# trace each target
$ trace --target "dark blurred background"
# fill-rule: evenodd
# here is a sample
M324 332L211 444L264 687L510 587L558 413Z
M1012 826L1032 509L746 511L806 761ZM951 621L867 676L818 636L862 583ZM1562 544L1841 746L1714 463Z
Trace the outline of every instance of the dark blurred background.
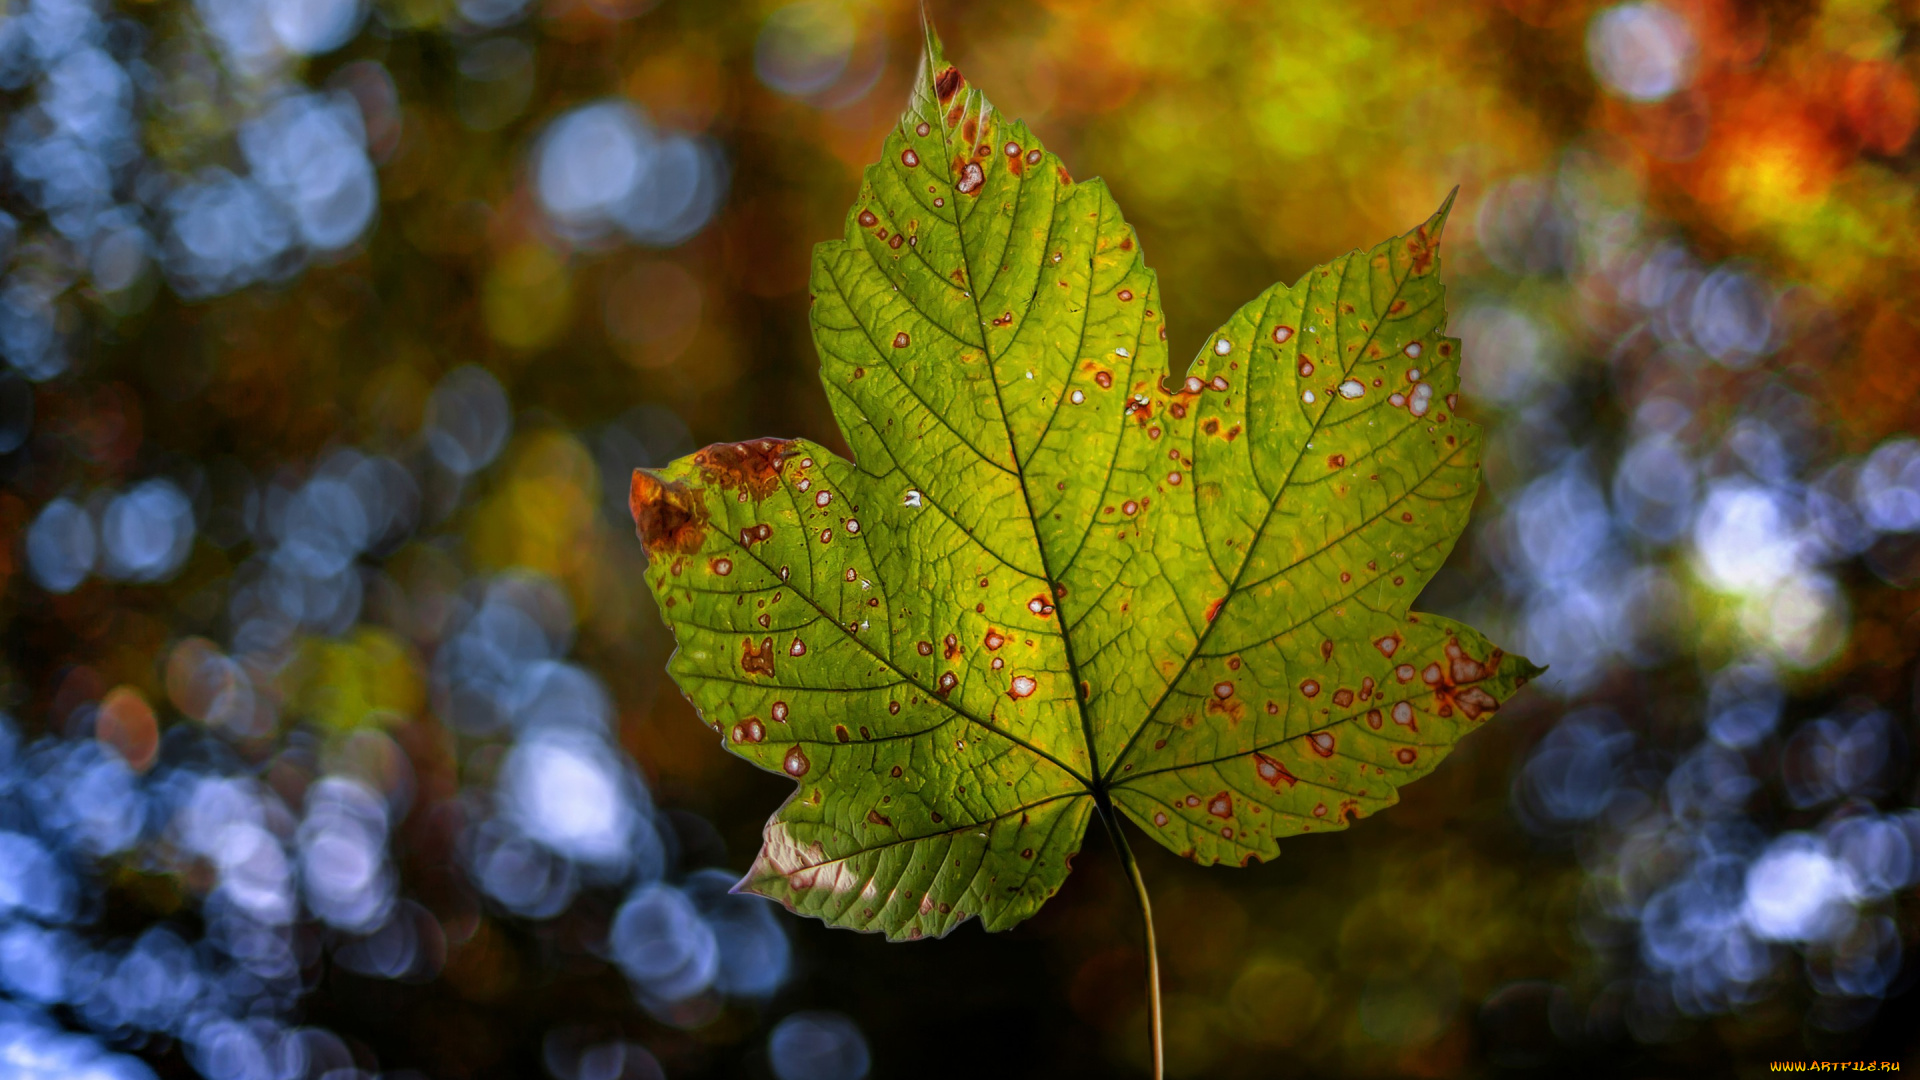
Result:
M903 946L832 930L728 891L789 784L727 757L662 675L669 642L647 595L624 498L628 473L716 440L802 434L837 446L806 325L809 248L832 234L904 101L917 56L918 9L856 0L7 0L0 21L0 620L0 1077L550 1078L1138 1076L1146 1056L1137 919L1103 836L1091 834L1065 891L1025 926ZM1485 490L1469 533L1420 606L1466 618L1553 670L1388 813L1251 870L1202 870L1142 843L1162 932L1172 1076L1749 1076L1776 1059L1904 1060L1915 1047L1920 828L1911 758L1920 636L1920 219L1914 0L1002 1L932 5L952 58L1084 176L1106 177L1160 271L1178 356L1266 284L1409 228L1460 185L1445 252L1453 331L1466 342L1467 411L1490 428Z

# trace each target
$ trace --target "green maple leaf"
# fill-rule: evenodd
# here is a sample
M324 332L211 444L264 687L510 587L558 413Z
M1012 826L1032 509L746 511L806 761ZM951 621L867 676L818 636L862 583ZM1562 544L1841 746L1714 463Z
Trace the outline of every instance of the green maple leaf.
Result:
M971 916L997 931L1031 916L1062 884L1092 815L1122 816L1172 850L1205 864L1275 858L1282 837L1333 830L1388 806L1539 669L1457 622L1408 609L1462 532L1479 482L1480 431L1455 413L1460 343L1446 336L1438 247L1447 207L1406 235L1332 261L1249 302L1212 336L1182 377L1166 381L1165 315L1137 239L1101 180L1076 182L1023 124L999 114L945 59L932 32L910 104L848 214L845 235L814 252L812 321L826 389L855 461L801 439L717 445L632 480L632 510L650 558L648 582L679 643L669 670L729 751L796 780L742 886L835 925L906 938L943 935Z

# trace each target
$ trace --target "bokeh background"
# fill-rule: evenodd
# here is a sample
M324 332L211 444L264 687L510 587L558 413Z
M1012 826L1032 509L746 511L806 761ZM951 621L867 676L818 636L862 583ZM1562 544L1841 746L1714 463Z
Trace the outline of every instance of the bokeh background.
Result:
M831 235L906 96L917 53L918 9L856 0L5 0L0 47L0 1075L10 1078L678 1077L1127 1076L1144 1068L1142 964L1133 904L1097 831L1061 896L1017 930L890 947L727 892L788 785L726 756L661 673L670 643L646 593L624 498L628 473L716 440L799 434L837 445L806 327L809 246ZM1553 670L1388 813L1249 870L1201 870L1141 842L1162 934L1173 1076L1750 1075L1776 1059L1904 1060L1919 1033L1920 823L1912 761L1920 623L1920 212L1915 189L1919 5L1909 0L1345 0L935 2L950 57L1084 176L1106 177L1160 272L1177 357L1266 284L1414 225L1459 184L1444 254L1471 415L1490 428L1485 490L1472 527L1421 606L1466 618Z

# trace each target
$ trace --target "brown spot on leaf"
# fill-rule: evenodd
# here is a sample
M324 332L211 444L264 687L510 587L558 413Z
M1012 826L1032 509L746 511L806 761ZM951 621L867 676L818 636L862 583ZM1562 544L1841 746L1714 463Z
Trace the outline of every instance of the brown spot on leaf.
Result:
M1456 706L1471 719L1477 719L1484 713L1497 711L1499 705L1498 701L1480 687L1470 686L1457 692L1454 699Z
M1225 717L1229 726L1237 726L1246 715L1246 705L1241 699L1232 696L1220 697L1220 687L1227 687L1231 696L1231 683L1220 683L1214 689L1214 694L1205 701L1204 711L1209 715ZM1185 726L1192 727L1192 717Z
M736 443L719 443L711 445L695 454L694 461L706 482L724 489L742 488L756 501L763 499L777 488L783 463L792 452L792 441L768 438Z
M698 550L704 541L707 513L704 503L685 484L663 479L658 474L643 470L634 470L630 488L630 509L636 525L636 532L650 556L656 553L690 554Z
M1410 260L1410 272L1415 275L1426 274L1431 268L1438 251L1438 237L1430 234L1426 225L1422 224L1416 230L1414 235L1408 239L1407 243Z
M790 748L784 757L782 765L784 771L791 776L797 778L805 775L810 768L810 762L800 746L796 745Z
M949 101L964 82L964 78L957 68L953 66L948 66L937 75L935 82L935 89L938 100L943 104Z
M1256 751L1253 755L1256 772L1260 779L1277 791L1283 782L1290 788L1297 784L1298 780L1280 762Z
M757 651L751 638L743 638L742 645L743 651L741 665L743 672L750 675L774 676L775 668L773 640L769 637L763 639Z

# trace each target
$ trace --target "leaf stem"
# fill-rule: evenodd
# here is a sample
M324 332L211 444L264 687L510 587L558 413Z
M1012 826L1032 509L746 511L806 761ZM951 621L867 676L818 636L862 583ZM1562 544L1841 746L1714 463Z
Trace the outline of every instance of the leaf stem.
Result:
M1108 800L1099 800L1100 818L1112 840L1122 863L1131 881L1143 922L1147 962L1148 1004L1148 1018L1153 1080L1164 1080L1164 1047L1159 967L1154 923L1148 891L1137 862L1125 838L1122 824Z

